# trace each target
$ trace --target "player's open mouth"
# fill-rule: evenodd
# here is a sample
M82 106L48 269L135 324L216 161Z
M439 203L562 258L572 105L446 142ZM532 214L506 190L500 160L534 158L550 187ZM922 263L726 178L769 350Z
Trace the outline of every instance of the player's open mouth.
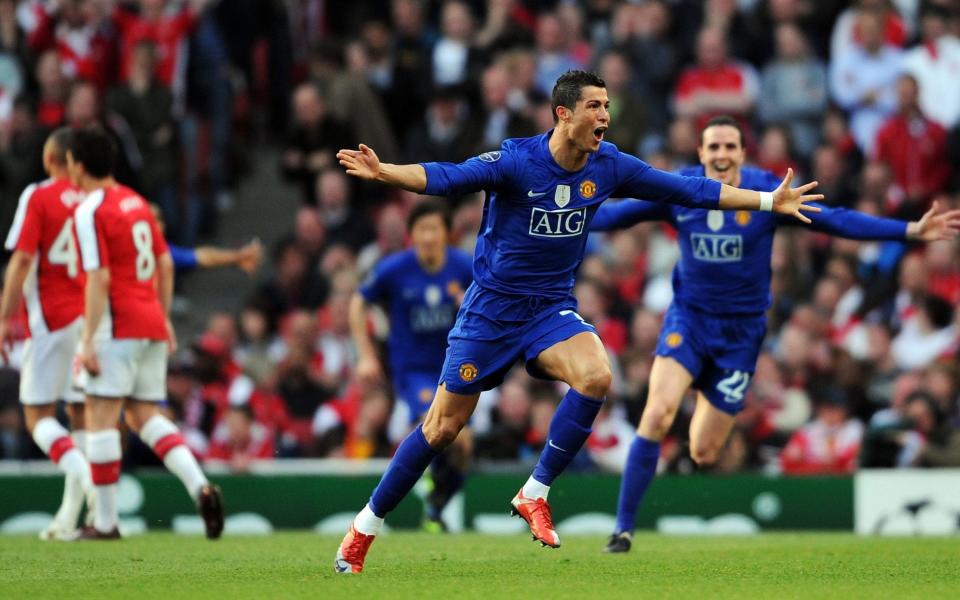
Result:
M594 137L597 142L602 142L604 134L608 127L599 127L594 130Z

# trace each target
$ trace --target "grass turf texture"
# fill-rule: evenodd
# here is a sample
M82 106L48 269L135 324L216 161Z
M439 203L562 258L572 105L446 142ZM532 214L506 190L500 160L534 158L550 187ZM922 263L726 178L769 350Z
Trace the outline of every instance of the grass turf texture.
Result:
M863 538L840 534L767 534L757 537L670 537L644 533L635 539L632 553L625 555L604 555L602 538L565 536L560 550L541 549L527 538L468 535L446 536L396 532L379 538L371 549L364 574L357 576L334 575L331 563L339 540L306 533L281 533L266 537L227 537L218 541L156 533L126 539L120 542L44 543L32 538L0 536L0 598L213 598L231 600L246 598L456 598L679 598L960 598L960 538Z

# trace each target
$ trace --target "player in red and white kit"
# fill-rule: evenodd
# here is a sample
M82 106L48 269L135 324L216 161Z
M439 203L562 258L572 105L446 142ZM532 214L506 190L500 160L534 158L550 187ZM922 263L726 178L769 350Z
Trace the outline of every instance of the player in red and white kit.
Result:
M87 375L84 385L87 398L88 452L96 495L93 529L85 531L85 538L118 538L116 492L120 470L121 448L117 421L123 408L127 422L185 485L203 517L208 538L219 538L223 527L223 507L220 489L208 482L175 424L159 412L158 403L166 398L167 355L175 346L175 335L168 317L173 285L173 262L147 202L134 191L117 183L111 176L116 152L111 139L100 129L85 129L74 132L66 156L71 181L88 195L76 214L76 227L83 267L87 274L84 324L78 356Z
M26 308L30 337L26 342L21 373L20 395L27 427L36 443L66 474L63 502L52 522L41 534L42 539L71 540L78 536L77 522L86 491L91 489L90 468L81 450L85 444L83 395L73 388L72 365L82 326L84 282L74 231L74 212L84 196L67 180L66 147L71 132L62 127L51 134L43 149L43 165L50 179L27 187L21 196L14 221L6 240L6 248L13 251L6 273L0 312L0 353L6 363L11 341L11 324L22 304ZM56 419L57 400L65 401L74 432L72 436Z

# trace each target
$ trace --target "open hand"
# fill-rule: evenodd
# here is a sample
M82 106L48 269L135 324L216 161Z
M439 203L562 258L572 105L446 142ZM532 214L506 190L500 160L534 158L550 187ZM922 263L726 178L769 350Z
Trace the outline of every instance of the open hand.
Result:
M818 182L811 182L797 188L789 188L793 178L793 169L788 169L786 176L778 187L773 192L773 211L779 213L793 216L805 223L810 224L811 220L800 212L821 212L821 209L805 203L824 199L822 194L805 194L817 186Z
M929 209L919 221L909 223L907 227L907 238L927 242L952 239L960 233L960 210L952 210L938 214L940 206L939 201L934 201Z
M380 172L380 161L373 149L361 143L358 150L341 149L337 154L338 162L345 168L348 175L368 180L376 180Z

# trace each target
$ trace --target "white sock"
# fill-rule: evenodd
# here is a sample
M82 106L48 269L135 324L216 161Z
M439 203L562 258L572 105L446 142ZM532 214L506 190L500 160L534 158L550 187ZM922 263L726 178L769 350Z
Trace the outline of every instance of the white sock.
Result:
M65 479L63 499L55 519L70 528L75 528L85 499L85 491L90 484L90 467L86 460L78 449L74 448L62 456L59 465L67 474Z
M380 532L384 523L384 518L377 517L367 504L355 518L353 525L358 532L367 535L378 535Z
M549 494L550 486L544 484L534 479L531 475L522 488L522 495L527 498L535 499L542 498L546 500Z
M191 451L185 445L179 445L170 450L164 458L164 465L181 480L191 497L196 501L203 486L208 484L208 481Z
M181 480L188 492L195 501L198 497L201 489L208 481L192 453L183 443L179 428L165 416L158 414L149 419L141 429L138 435L146 442L163 461L166 467Z
M109 533L118 525L118 512L116 500L118 484L110 484L108 485L99 485L95 486L95 493L96 499L94 509L93 527L101 533Z
M118 523L118 512L116 500L117 486L119 475L119 462L121 458L120 434L117 429L89 432L87 438L87 454L90 461L95 490L94 527L102 533L110 533Z

